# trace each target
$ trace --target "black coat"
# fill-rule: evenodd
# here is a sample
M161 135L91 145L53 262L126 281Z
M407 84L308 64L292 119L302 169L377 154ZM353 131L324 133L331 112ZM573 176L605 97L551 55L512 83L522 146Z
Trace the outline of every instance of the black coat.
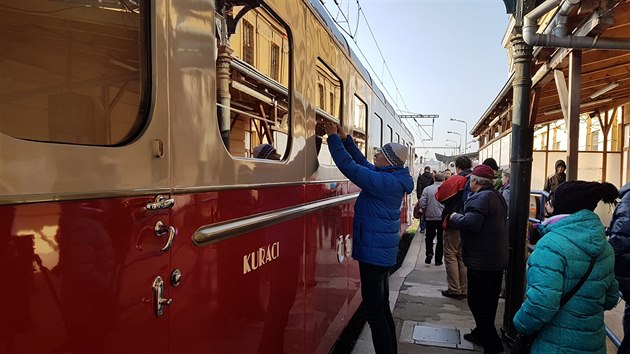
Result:
M509 243L507 231L507 205L503 197L491 186L487 186L472 194L464 204L464 214L453 214L449 225L461 231L463 258L466 267L477 270L497 271L505 269L508 264L508 247Z
M417 191L417 198L420 199L423 190L428 186L433 184L434 182L433 175L432 173L427 171L418 177L417 182L416 193Z
M616 207L614 213L608 232L610 236L609 241L613 248L615 255L615 274L619 282L621 291L626 299L630 298L630 183L627 183L620 191L621 202Z

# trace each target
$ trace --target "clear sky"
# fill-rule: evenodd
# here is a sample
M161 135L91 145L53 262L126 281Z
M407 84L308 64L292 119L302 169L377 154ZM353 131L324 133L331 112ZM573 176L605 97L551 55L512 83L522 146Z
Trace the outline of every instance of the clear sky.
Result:
M450 117L466 121L470 130L492 102L508 79L507 54L501 43L509 21L503 2L499 0L358 0L400 93L397 108L415 113L441 115L435 122L433 141L416 141L416 146L434 146L455 145L445 139L459 141L459 135L447 134L448 130L459 132L464 142L465 127L463 123L449 121ZM384 82L378 86L387 90L393 97L397 96L395 87L362 15L358 15L357 0L337 0L349 20L350 26L343 27L351 33L355 31L358 17L357 42L376 72ZM345 21L333 0L324 0L325 5L339 22ZM440 150L430 150L426 157L433 157L432 152L448 153ZM422 139L430 138L423 131ZM358 57L365 61L360 53L356 50ZM419 149L419 155L427 152ZM430 120L423 120L426 125ZM476 143L471 146L476 149Z

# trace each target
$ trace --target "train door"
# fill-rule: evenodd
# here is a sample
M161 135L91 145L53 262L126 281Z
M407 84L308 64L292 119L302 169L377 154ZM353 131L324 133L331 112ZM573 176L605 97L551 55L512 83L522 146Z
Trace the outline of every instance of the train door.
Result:
M304 180L305 152L303 108L293 93L292 78L298 70L290 67L293 48L300 48L303 22L303 9L298 1L222 1L214 8L214 1L171 1L172 10L179 15L172 18L172 58L169 76L172 150L172 180L175 202L172 221L179 232L173 250L171 266L177 280L169 284L174 304L169 308L172 352L253 353L304 353L304 221L308 208L304 206Z
M325 353L332 347L345 323L347 315L347 265L345 249L346 236L343 218L346 203L347 181L338 181L311 185L307 186L307 200L315 202L328 201L327 206L316 213L309 215L306 221L306 277L305 281L308 311L306 315L307 333L306 352L317 353Z
M168 279L170 245L177 232L170 225L170 211L168 118L163 84L152 91L151 66L158 74L164 63L164 58L151 59L150 51L165 53L164 42L150 40L148 1L76 1L73 7L64 2L14 1L0 0L1 48L10 48L0 63L0 238L0 279L5 286L0 294L0 352L93 352L165 352L169 347L167 313L161 309L169 304L168 289L164 290L160 279ZM155 75L156 82L165 76Z

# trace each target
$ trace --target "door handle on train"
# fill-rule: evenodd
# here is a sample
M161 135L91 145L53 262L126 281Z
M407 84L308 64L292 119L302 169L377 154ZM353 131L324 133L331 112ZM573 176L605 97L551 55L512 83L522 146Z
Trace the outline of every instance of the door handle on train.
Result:
M174 227L172 226L168 226L164 225L162 221L158 221L154 227L154 231L156 236L161 238L164 234L168 232L169 236L166 243L164 247L161 248L161 252L166 252L171 247L174 240L175 235L176 231Z
M344 259L345 261L344 243L343 239L343 235L339 235L337 241L337 258L339 263L343 263Z
M345 255L346 257L350 257L352 253L352 239L350 239L350 234L347 234L345 237Z
M167 209L173 206L175 202L176 201L172 198L168 198L168 199L161 195L157 195L159 196L156 196L155 201L151 203L148 203L145 208L147 210L160 210Z
M163 297L164 291L164 282L160 276L156 276L152 285L155 315L158 317L162 316L164 311L164 307L172 304L173 299L167 299Z

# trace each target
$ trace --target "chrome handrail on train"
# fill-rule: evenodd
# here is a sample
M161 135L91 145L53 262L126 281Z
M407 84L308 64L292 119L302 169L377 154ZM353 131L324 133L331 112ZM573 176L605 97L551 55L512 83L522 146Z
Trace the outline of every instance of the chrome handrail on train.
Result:
M619 348L621 344L620 340L604 322L605 327L606 335L617 348ZM530 195L538 195L542 196L540 203L540 210L544 210L544 204L549 195L549 193L545 191L531 191ZM527 246L527 250L530 254L535 250L535 246L528 243ZM534 218L529 217L529 223L540 223L541 220ZM619 298L623 298L622 292L619 292Z

